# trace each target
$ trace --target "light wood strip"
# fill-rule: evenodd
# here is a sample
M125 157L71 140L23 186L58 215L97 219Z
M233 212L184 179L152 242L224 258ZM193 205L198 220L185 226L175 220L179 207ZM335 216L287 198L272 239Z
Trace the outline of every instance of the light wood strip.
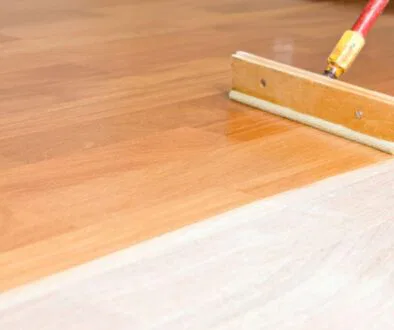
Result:
M298 121L354 140L363 141L368 144L394 154L394 97L362 88L337 80L333 80L323 76L276 62L244 52L238 52L233 55L232 70L233 78L232 97L241 102L258 107L290 119ZM250 96L250 101L246 98Z

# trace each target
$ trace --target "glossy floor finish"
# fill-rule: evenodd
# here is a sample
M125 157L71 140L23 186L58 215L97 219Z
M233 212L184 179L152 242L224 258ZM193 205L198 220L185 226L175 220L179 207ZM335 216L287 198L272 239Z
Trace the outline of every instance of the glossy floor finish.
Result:
M357 6L337 6L329 2L282 0L200 0L81 0L25 0L4 2L0 14L1 73L0 88L0 290L5 290L125 247L252 201L388 158L382 153L231 102L226 96L230 86L230 55L239 49L317 72L324 70L326 57L344 30L352 24L359 11ZM394 89L392 65L394 18L389 10L371 34L367 48L345 80L390 94Z

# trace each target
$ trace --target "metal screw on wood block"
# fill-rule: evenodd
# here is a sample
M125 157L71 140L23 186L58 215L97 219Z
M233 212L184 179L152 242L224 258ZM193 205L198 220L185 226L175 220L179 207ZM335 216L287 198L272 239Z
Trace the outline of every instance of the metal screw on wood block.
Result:
M355 117L358 119L362 119L363 117L363 112L359 110L358 109L355 113Z
M263 79L260 80L260 84L262 87L266 87L266 81Z

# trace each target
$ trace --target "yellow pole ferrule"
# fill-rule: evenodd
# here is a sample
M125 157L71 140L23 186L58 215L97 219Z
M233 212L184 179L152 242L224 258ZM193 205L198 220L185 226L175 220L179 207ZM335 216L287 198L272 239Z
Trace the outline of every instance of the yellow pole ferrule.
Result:
M361 51L365 44L365 40L362 34L356 31L348 30L343 35L335 47L328 59L328 66L327 70L334 72L336 77L338 77L347 71L353 63Z

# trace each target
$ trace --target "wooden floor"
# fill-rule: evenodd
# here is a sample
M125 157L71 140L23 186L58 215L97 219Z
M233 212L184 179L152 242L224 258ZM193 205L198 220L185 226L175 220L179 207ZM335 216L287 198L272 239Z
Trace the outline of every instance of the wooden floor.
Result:
M10 330L24 329L39 330L43 329L76 330L96 329L137 330L181 329L196 330L261 330L370 329L394 330L394 225L393 221L394 203L394 159L386 163L323 180L315 184L256 202L170 233L31 284L0 294L0 328Z
M230 85L230 55L238 49L320 73L325 67L325 59L344 30L352 24L361 9L357 5L322 1L272 0L88 0L25 0L3 2L0 14L1 73L0 88L0 292L117 250L252 201L390 158L382 153L229 101L227 95ZM361 86L392 94L394 90L393 57L394 15L390 8L370 35L367 47L345 80Z

